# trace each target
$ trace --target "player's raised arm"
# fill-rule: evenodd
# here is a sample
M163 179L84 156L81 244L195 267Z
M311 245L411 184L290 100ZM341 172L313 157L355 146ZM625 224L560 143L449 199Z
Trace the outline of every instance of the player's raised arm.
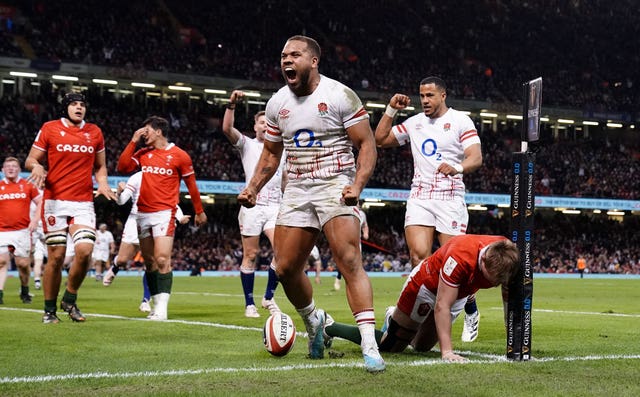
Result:
M223 119L222 126L222 131L227 138L231 144L235 145L241 137L241 132L234 127L235 109L237 103L241 101L244 97L243 91L238 90L234 90L230 96L229 103L226 107Z
M138 169L139 164L133 158L137 145L140 141L140 139L145 137L147 131L146 127L142 127L134 132L132 139L125 148L121 154L118 161L117 168L118 173L128 174Z
M257 165L253 176L249 183L245 188L238 196L238 202L242 205L249 208L255 206L258 193L262 188L273 176L277 171L283 151L283 142L273 142L265 140L263 150Z
M375 141L377 146L382 148L387 147L400 146L392 131L393 121L397 112L406 108L410 103L410 99L407 95L401 94L395 94L391 99L388 104L385 111L381 117L375 131Z

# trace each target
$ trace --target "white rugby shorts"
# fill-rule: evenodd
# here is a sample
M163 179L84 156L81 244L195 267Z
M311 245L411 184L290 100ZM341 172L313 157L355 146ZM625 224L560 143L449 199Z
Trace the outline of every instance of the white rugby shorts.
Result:
M435 226L436 231L449 235L459 235L466 234L469 216L466 204L462 198L453 200L427 200L423 199L409 198L406 205L405 223L405 227L414 225L427 226Z
M265 230L274 229L279 209L279 205L257 205L252 208L241 207L238 215L238 219L241 235L246 236L258 236Z
M9 244L15 248L14 252L14 256L19 257L29 257L31 252L32 243L31 234L28 228L14 231L6 231L0 232L0 254L9 253Z

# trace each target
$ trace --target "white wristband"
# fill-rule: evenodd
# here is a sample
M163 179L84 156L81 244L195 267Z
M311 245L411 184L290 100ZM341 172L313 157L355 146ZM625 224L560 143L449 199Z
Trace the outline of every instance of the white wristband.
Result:
M452 166L457 172L458 174L462 174L464 170L463 166L460 164L456 164Z
M398 111L399 110L392 107L390 106L392 105L387 105L385 110L385 114L391 118L394 118Z

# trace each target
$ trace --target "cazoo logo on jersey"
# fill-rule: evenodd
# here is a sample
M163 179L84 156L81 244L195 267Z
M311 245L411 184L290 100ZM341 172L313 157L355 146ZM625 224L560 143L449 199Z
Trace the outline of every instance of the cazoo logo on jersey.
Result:
M56 146L56 150L61 152L84 153L94 153L94 147L90 146L75 144L59 144L57 145Z
M171 169L155 166L142 166L141 169L143 173L149 173L161 175L173 175L173 169Z
M26 199L27 197L26 193L22 192L24 193L12 193L0 194L0 200L20 199Z

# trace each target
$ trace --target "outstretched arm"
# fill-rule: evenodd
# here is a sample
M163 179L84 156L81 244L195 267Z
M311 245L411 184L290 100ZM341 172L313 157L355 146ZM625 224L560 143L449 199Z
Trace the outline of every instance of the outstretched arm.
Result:
M434 316L441 353L442 359L446 361L465 362L467 359L454 353L452 348L451 331L452 325L451 308L456 300L458 293L458 288L451 287L440 280L438 287L434 311Z

